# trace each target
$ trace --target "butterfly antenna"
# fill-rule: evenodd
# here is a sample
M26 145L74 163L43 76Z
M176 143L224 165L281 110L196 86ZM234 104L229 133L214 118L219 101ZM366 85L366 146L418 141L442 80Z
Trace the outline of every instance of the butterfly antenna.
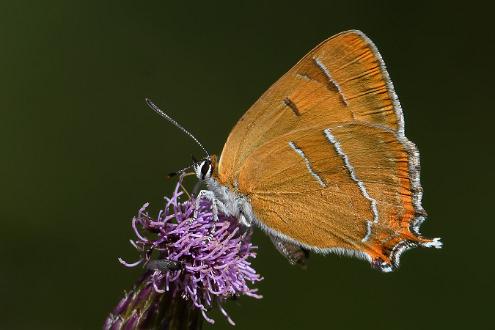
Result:
M146 98L145 99L145 100L148 106L157 113L182 131L194 140L201 148L205 153L208 159L210 158L210 154L208 152L198 140L194 135L187 130L172 118L165 113L154 104L150 99Z

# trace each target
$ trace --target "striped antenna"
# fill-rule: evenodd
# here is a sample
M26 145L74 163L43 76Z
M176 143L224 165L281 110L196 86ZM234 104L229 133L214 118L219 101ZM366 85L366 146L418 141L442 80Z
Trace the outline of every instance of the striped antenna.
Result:
M178 123L172 118L165 113L154 104L150 99L146 98L145 99L145 100L148 106L157 113L182 131L196 142L201 148L205 153L208 159L210 159L210 155L208 152L198 140L195 136Z

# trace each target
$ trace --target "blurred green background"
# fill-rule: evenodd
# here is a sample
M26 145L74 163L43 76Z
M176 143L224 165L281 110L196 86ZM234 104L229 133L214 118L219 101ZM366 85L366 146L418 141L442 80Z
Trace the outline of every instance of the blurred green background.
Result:
M407 136L420 146L425 205L430 217L421 230L428 236L441 236L446 246L443 250L416 249L405 254L398 272L382 275L362 261L334 256L312 256L307 272L292 267L272 248L267 238L258 231L254 239L260 248L255 267L265 278L260 287L264 300L244 299L226 306L240 329L364 329L437 329L478 328L493 323L494 273L492 257L494 224L493 195L493 61L494 39L491 10L473 1L459 6L453 2L328 1L203 1L0 1L0 138L1 156L0 323L0 329L97 329L122 295L140 274L140 269L127 270L117 262L118 255L133 261L138 256L127 240L133 237L129 220L146 200L157 208L163 195L170 193L174 183L165 179L166 174L188 164L191 152L200 157L201 152L188 138L144 106L144 97L150 97L198 136L211 152L220 152L227 134L241 115L263 91L317 43L338 32L352 28L361 29L375 41L385 59L405 111ZM219 330L231 328L219 313L213 313Z

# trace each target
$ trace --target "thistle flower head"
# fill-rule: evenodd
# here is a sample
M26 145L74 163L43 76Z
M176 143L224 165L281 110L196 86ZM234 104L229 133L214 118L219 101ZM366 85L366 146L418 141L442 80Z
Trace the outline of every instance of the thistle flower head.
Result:
M196 210L197 201L193 198L181 203L180 196L184 193L180 190L181 184L180 180L171 198L165 198L166 204L156 217L151 216L147 210L148 202L141 208L131 224L138 239L130 241L141 254L141 260L132 264L119 259L126 266L133 267L143 263L151 271L146 280L157 294L168 294L175 299L184 299L191 302L194 307L200 310L206 320L211 323L215 322L205 313L216 304L230 323L234 324L222 306L227 299L236 296L246 295L256 298L261 298L256 289L248 286L262 279L251 266L250 260L256 256L256 247L250 241L252 231L239 224L236 218L219 213L217 222L213 218L211 200L200 199Z

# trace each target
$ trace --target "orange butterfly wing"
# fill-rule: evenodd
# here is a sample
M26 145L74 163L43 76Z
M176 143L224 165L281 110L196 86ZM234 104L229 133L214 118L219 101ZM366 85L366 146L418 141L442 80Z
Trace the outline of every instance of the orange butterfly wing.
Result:
M366 258L385 271L397 265L400 252L414 245L439 246L439 242L421 238L417 230L426 213L421 206L421 188L419 184L419 157L415 147L404 135L402 111L379 53L371 41L359 31L348 31L330 38L309 53L267 91L244 115L231 132L224 147L218 166L218 178L219 182L247 196L262 227L274 235L317 251L350 253Z
M327 39L311 51L262 95L257 101L241 118L231 132L224 146L218 168L221 181L232 184L242 163L259 145L291 130L311 126L316 122L323 124L347 122L353 120L360 120L384 126L403 133L403 125L402 112L382 60L374 44L360 31L347 31Z
M410 224L422 220L422 216L415 211L411 202L411 185L408 168L408 160L411 152L408 145L397 139L394 131L362 122L352 122L344 124L334 124L325 129L313 128L293 131L270 141L259 148L248 157L239 171L238 184L239 192L248 197L262 228L272 234L288 241L295 242L307 248L321 252L348 253L366 258L382 269L397 267L402 248L418 245L431 245L432 241L420 236Z

